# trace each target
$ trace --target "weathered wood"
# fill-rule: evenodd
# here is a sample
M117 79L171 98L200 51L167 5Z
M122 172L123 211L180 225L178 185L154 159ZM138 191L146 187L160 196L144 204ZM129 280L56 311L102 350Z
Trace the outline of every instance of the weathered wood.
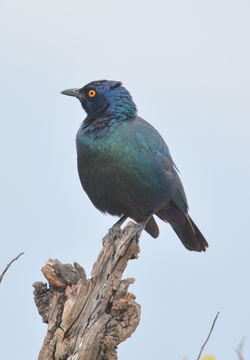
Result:
M46 283L39 282L33 283L35 301L40 315L42 316L43 322L48 323L48 330L38 357L39 360L113 360L117 359L116 349L118 344L126 340L135 330L140 320L140 305L135 302L135 296L128 292L129 285L134 282L133 278L121 280L129 260L137 258L139 251L138 241L139 235L138 226L130 222L121 233L118 239L112 232L105 238L110 241L106 241L92 269L91 279L87 279L84 269L78 264L62 264L57 260L49 260L41 270L49 283L49 288Z

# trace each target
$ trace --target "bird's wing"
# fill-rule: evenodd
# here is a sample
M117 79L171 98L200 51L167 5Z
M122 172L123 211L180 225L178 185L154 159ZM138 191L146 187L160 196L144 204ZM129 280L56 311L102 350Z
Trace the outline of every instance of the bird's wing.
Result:
M140 143L140 145L144 150L156 155L166 160L166 166L168 170L178 171L173 161L168 148L164 140L157 130L142 118L137 117L133 124L135 132L137 138Z
M172 159L169 149L164 140L157 130L142 118L137 117L133 125L137 139L140 144L140 149L146 152L146 155L152 158L156 161L163 167L165 171L164 171L167 181L171 183L174 190L172 200L179 209L186 213L188 209L187 201L184 189L182 183L178 174L178 170L175 164Z

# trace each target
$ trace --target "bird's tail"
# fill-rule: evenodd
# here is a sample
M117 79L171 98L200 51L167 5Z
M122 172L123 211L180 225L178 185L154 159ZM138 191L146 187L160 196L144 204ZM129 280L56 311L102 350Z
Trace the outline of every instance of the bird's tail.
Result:
M147 231L153 238L157 238L159 235L159 229L157 224L153 216L147 221L147 223L145 227L145 231ZM144 218L134 218L134 220L138 223L139 223L145 220Z
M179 209L173 205L170 210L166 211L161 211L157 215L163 220L169 222L173 229L176 233L183 244L188 250L200 252L205 251L208 246L208 244L206 240L196 225L188 214L183 212Z

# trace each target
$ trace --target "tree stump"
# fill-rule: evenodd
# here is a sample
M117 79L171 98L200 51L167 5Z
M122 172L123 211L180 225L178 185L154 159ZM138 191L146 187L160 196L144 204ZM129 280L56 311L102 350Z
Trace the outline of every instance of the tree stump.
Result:
M128 286L134 282L133 278L121 280L129 260L137 258L139 251L138 241L140 233L136 224L130 221L118 237L110 232L106 237L106 241L92 269L91 278L87 279L84 269L78 264L62 264L57 260L48 260L42 271L49 284L38 282L34 283L34 297L37 308L44 322L48 324L48 329L38 359L43 360L117 360L116 348L118 344L126 340L134 332L140 321L140 305L135 302L135 296L128 292Z

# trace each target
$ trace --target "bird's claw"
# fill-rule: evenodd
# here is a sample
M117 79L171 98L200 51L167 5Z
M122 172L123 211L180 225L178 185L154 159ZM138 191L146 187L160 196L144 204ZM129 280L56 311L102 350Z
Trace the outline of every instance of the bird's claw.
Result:
M130 242L135 236L137 236L137 240L136 241L138 242L141 232L143 231L145 227L145 223L144 222L142 223L138 223L136 224L134 229L130 234L130 235L126 241L126 242Z

